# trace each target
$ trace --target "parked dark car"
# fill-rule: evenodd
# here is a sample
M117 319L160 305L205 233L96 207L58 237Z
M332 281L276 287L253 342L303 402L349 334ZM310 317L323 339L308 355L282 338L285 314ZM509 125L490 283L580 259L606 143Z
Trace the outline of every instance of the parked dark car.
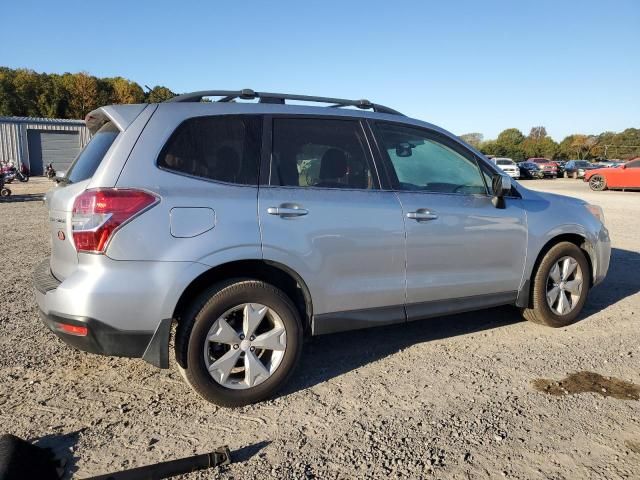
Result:
M595 169L599 168L599 167L585 160L570 160L565 164L565 168L564 177L577 179L578 178L584 178L586 171Z
M557 177L559 178L564 176L566 161L555 161L555 162L557 166Z
M541 179L545 176L543 171L541 167L535 163L531 162L520 162L518 165L520 169L520 179Z

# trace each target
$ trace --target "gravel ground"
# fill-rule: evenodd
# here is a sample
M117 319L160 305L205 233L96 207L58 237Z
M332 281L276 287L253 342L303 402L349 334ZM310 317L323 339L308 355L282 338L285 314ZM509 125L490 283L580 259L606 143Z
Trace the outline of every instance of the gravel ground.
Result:
M302 364L289 387L276 399L233 411L204 403L186 387L176 369L158 370L139 360L100 357L75 351L58 340L39 321L31 287L31 270L49 249L45 210L37 194L50 185L42 178L15 186L13 201L0 203L0 257L5 259L0 269L0 420L6 432L69 452L71 470L77 478L208 451L226 443L235 453L235 463L222 469L190 474L182 478L352 478L361 477L574 479L579 478L638 478L640 474L640 414L637 387L623 384L622 394L609 396L620 384L607 384L609 376L640 385L640 192L591 192L583 182L563 179L525 182L528 187L576 196L602 205L613 240L612 264L606 282L592 291L580 321L571 327L555 330L524 322L512 308L500 308L397 326L316 338L306 343ZM546 391L544 379L558 381L579 371L602 375L581 374ZM591 388L583 383L594 378L600 382L595 393L571 393Z

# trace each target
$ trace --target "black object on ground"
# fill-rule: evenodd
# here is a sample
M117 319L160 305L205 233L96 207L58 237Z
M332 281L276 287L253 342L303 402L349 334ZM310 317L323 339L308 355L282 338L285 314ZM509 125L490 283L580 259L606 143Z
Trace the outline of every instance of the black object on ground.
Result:
M229 448L225 446L217 449L213 452L155 464L131 469L115 473L100 475L85 480L157 480L188 473L199 470L225 465L231 463L231 457Z
M50 480L60 480L63 469L50 449L39 447L17 437L9 434L0 436L0 480L22 480L27 479Z

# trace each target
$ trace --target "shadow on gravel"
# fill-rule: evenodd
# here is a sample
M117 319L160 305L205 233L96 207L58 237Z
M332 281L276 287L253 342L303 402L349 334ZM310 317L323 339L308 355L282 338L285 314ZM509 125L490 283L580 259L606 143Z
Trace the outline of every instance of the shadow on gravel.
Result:
M312 337L304 347L300 366L289 384L279 395L286 395L315 385L393 354L415 344L487 330L520 322L524 319L514 307L499 307L479 311L394 325L316 337Z
M243 447L232 452L232 458L234 463L238 463L247 461L271 443L271 441L260 441L260 442L250 445Z
M64 466L64 472L63 479L70 479L78 469L77 464L77 459L74 454L76 444L78 443L80 435L84 430L79 430L67 434L57 435L47 435L40 438L32 440L32 443L38 447L50 449L54 453L55 458L63 462Z
M0 201L0 203L17 203L35 201L42 201L45 194L23 194L17 195L13 194L8 197L3 197Z
M603 283L594 288L590 293L581 316L590 315L597 313L613 304L639 292L640 288L640 253L623 249L613 248L611 254L611 261L607 276Z

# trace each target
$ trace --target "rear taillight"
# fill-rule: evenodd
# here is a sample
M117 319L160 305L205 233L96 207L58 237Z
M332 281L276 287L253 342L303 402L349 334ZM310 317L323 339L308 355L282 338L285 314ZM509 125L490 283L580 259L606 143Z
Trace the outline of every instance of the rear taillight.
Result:
M97 253L103 253L106 246L113 233L122 225L127 222L158 201L158 197L145 191L129 189L97 189L85 191L75 199L72 215L72 226L74 243L78 251Z

